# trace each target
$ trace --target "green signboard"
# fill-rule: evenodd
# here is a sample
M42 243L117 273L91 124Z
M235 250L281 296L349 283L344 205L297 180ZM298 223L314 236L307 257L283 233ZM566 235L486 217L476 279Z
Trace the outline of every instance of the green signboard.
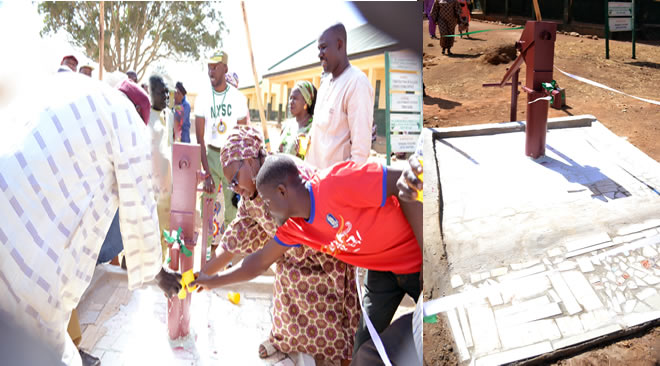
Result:
M408 50L385 52L386 94L386 138L387 164L390 165L390 154L398 152L414 152L416 144L422 130L422 63L420 55Z
M610 32L632 31L632 59L636 59L635 26L635 0L631 2L611 2L605 0L605 28L606 50L606 59L609 59L609 44Z

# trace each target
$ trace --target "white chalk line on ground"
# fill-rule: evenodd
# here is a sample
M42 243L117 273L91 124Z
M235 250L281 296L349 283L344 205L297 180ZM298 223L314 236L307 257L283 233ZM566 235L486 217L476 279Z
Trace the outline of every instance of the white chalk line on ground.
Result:
M556 66L553 67L563 74L569 77L582 82L601 88L617 93L636 99L642 101L660 106L660 102L653 100L645 98L637 97L615 89L600 83L591 80L580 76L568 73L562 70Z

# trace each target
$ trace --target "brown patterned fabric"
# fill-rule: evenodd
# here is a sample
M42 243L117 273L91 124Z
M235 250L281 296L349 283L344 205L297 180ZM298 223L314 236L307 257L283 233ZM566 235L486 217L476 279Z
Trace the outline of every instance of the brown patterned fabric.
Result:
M269 340L274 347L284 353L297 352L304 352L313 356L318 360L338 360L351 358L355 332L359 318L359 306L354 277L354 267L346 264L328 255L313 250L305 246L291 248L276 264L274 294L273 321ZM246 255L261 249L274 236L277 229L276 223L267 212L261 197L257 196L254 200L241 199L237 215L224 233L222 240L223 249L232 253ZM299 169L303 177L310 177L314 170L300 160ZM236 156L238 152L226 156ZM227 150L236 151L232 148Z
M255 158L259 156L259 152L261 152L263 157L267 155L264 147L262 134L259 130L251 126L241 125L237 125L231 130L221 151L220 157L223 168L235 161L244 160L248 158Z
M436 0L431 11L431 16L435 21L438 27L441 36L455 34L455 29L460 17L460 4L455 0ZM443 49L452 47L454 43L454 37L440 37L440 44Z

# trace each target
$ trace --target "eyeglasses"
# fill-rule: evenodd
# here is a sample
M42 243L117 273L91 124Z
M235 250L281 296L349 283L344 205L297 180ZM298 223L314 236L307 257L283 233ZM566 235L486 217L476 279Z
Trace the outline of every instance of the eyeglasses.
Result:
M238 183L237 178L239 172L243 165L244 161L242 159L237 170L230 182L230 183L232 190L234 190L238 187Z

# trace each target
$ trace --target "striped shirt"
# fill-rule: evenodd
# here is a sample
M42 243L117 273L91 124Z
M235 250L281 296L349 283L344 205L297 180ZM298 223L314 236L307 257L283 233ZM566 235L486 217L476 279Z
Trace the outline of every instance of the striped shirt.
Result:
M8 111L0 141L0 290L0 308L10 313L28 329L36 331L67 356L64 347L67 340L66 328L71 310L76 307L92 276L101 245L117 209L120 213L120 222L127 263L129 288L133 289L154 278L161 268L161 254L154 191L152 184L150 146L145 125L132 104L117 91L100 82L76 73L56 73L36 87L29 100L14 105L15 117Z

